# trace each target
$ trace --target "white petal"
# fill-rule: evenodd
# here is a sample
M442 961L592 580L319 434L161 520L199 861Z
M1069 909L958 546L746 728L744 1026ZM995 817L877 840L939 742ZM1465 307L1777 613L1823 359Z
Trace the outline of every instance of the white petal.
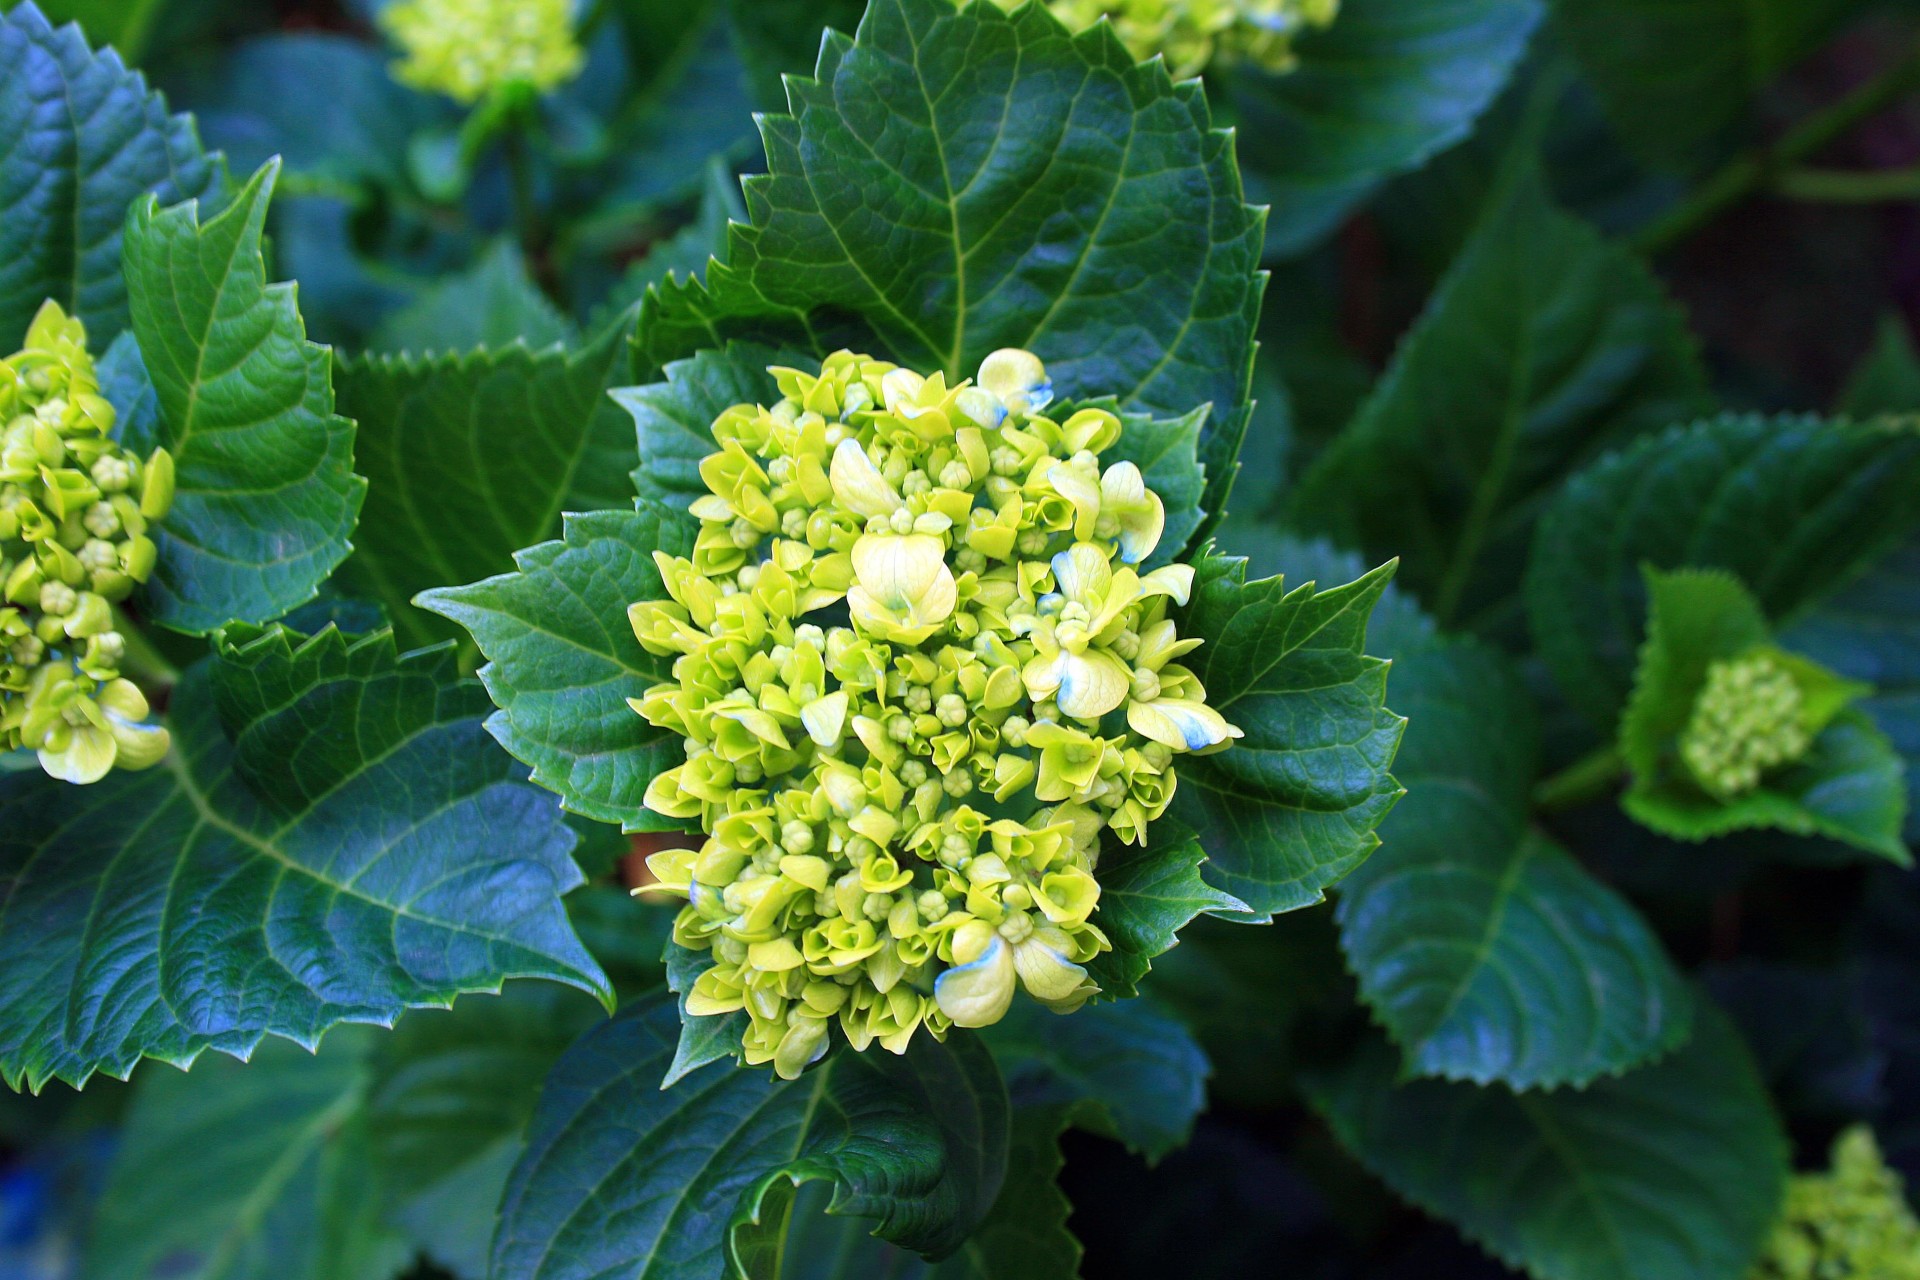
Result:
M1200 703L1177 699L1162 699L1151 703L1131 703L1128 708L1129 725L1144 736L1177 750L1198 751L1243 735L1240 730L1228 724L1218 712Z
M1010 1006L1015 987L1016 968L1012 950L997 934L983 953L970 963L948 969L935 980L935 998L937 1005L958 1027L982 1027L998 1022Z
M1118 707L1125 701L1131 686L1130 672L1114 657L1104 652L1094 651L1079 655L1063 654L1062 673L1058 693L1059 707L1064 714L1080 719L1095 719Z
M857 441L844 438L836 448L831 464L829 477L834 496L847 509L863 517L889 515L903 505L900 497L873 464Z
M1056 1002L1070 998L1087 979L1087 971L1033 935L1013 949L1015 966L1021 983L1030 994L1041 1001Z
M1189 564L1172 564L1152 571L1141 580L1143 597L1162 595L1170 596L1175 602L1183 606L1190 601L1195 569Z
M813 701L801 711L801 719L813 741L824 747L831 747L841 739L849 708L849 696L843 689Z
M919 602L933 590L944 572L951 590L952 578L944 563L944 544L940 538L930 535L899 535L867 534L857 540L852 551L854 570L860 585L883 607L894 610L906 610Z
M1090 607L1095 597L1104 593L1113 578L1107 555L1093 544L1081 542L1052 557L1052 567L1058 589L1067 599Z

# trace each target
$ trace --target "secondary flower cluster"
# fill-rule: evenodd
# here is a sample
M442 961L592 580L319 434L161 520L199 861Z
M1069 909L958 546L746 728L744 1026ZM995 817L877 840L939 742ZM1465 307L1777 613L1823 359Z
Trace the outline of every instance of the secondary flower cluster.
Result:
M172 459L161 449L143 462L110 439L115 411L100 393L83 326L50 300L38 313L22 350L0 363L0 677L0 750L34 748L46 773L77 784L97 781L117 764L128 769L148 768L166 755L167 731L143 724L150 708L138 688L118 675L126 643L110 607L147 579L155 566L156 548L146 531L172 505Z
M572 0L405 0L384 10L381 23L407 56L394 73L402 82L427 91L441 92L464 104L475 103L498 88L519 82L544 93L575 77L585 61L572 29Z
M1901 1177L1886 1166L1870 1130L1862 1126L1845 1131L1834 1145L1831 1172L1795 1176L1789 1185L1782 1221L1776 1226L1764 1257L1751 1276L1757 1280L1920 1280L1920 1225L1905 1198Z
M1728 798L1754 789L1765 772L1802 758L1813 741L1805 722L1805 698L1791 671L1767 653L1761 652L1713 662L1679 743L1680 755L1697 781L1712 794Z
M650 863L662 886L690 898L674 929L680 944L713 954L686 1001L691 1014L748 1013L744 1055L791 1078L823 1053L835 1018L852 1044L903 1051L918 1027L985 1026L1003 1017L1018 986L1055 1011L1073 1010L1098 991L1083 965L1110 945L1094 921L1101 833L1139 843L1173 796L1175 754L1221 748L1240 733L1206 705L1200 682L1176 661L1200 642L1179 637L1167 607L1188 600L1191 566L1142 567L1161 537L1165 509L1133 462L1099 463L1123 433L1120 419L1099 407L1047 418L1052 389L1040 360L1021 350L989 355L975 381L956 385L843 350L814 374L776 367L780 403L730 407L711 426L718 448L699 468L709 492L691 505L701 527L690 558L655 555L669 599L634 604L631 625L649 652L676 656L672 677L632 703L646 720L684 736L686 761L656 778L645 800L659 814L698 819L710 837L701 849L656 853Z
M1304 28L1329 26L1337 15L1340 0L1050 0L1049 10L1074 31L1084 30L1103 18L1109 19L1117 35L1137 59L1163 55L1176 78L1197 75L1216 59L1249 62L1273 71L1288 71L1296 63L1292 40ZM1003 8L1011 10L1026 0L995 0Z

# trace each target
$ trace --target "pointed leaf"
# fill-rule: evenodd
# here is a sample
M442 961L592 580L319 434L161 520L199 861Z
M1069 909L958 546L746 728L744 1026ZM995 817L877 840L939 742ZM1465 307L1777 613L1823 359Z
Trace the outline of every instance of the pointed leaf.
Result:
M1205 1101L1205 1081L1211 1071L1205 1054L1182 1022L1151 1000L1138 999L1087 1007L1068 1015L1055 1014L1030 1001L1017 1001L1006 1017L982 1033L1001 1068L1010 1095L1019 1108L1060 1105L1080 1108L1080 1126L1109 1134L1153 1163L1187 1142Z
M666 595L650 551L684 555L691 551L694 529L692 520L649 503L637 512L598 512L566 519L564 540L540 544L514 556L519 570L466 586L437 589L418 596L418 604L467 628L488 660L480 675L499 710L488 720L488 729L514 757L531 767L533 780L559 794L568 811L637 831L680 829L680 823L655 816L643 806L644 793L652 778L683 756L681 739L644 722L627 703L670 676L670 663L643 650L626 617L630 604Z
M1238 124L1238 140L1252 198L1272 205L1266 241L1271 252L1293 254L1309 247L1383 182L1460 141L1506 85L1543 13L1539 0L1343 0L1332 25L1303 32L1293 41L1299 65L1279 75L1248 68L1217 69Z
M122 239L129 205L149 191L167 203L217 194L226 181L222 163L203 152L190 117L169 115L165 101L110 48L93 53L79 27L53 28L31 1L0 15L0 137L8 140L0 156L0 342L15 350L38 308L50 298L85 321L97 352L129 324L127 289L121 270Z
M1160 63L1136 65L1108 29L1072 36L1039 4L1008 14L989 3L956 8L947 0L873 0L855 38L829 33L813 77L788 79L792 113L761 118L769 172L748 182L750 225L733 228L727 266L710 270L706 289L662 291L642 321L642 348L662 360L819 313L853 313L880 336L879 356L964 378L996 347L1025 347L1044 358L1064 399L1113 395L1130 409L1168 417L1214 406L1202 457L1211 483L1205 507L1219 511L1248 411L1253 329L1259 304L1261 216L1244 201L1228 135L1213 128L1199 83L1174 84Z
M1585 872L1565 851L1528 825L1529 795L1537 770L1537 730L1531 697L1500 657L1469 642L1452 642L1398 660L1393 675L1394 702L1410 721L1395 771L1409 793L1381 827L1383 847L1343 882L1338 895L1342 944L1364 1000L1402 1050L1408 1072L1526 1088L1581 1085L1661 1056L1685 1040L1692 1026L1690 995L1649 927L1627 902Z
M780 395L767 367L779 365L805 367L806 357L753 343L735 342L668 365L660 382L614 390L613 399L631 415L637 427L640 463L631 476L639 494L683 513L692 499L708 491L698 472L699 463L716 449L710 426L723 411L738 404L772 404Z
M1387 663L1364 654L1367 617L1391 578L1394 566L1386 565L1349 584L1320 592L1312 582L1289 590L1279 577L1245 583L1246 561L1212 555L1199 562L1192 602L1180 624L1181 634L1206 641L1186 661L1208 691L1208 702L1246 735L1218 754L1181 758L1172 813L1195 832L1209 855L1205 879L1246 904L1250 918L1260 920L1322 900L1326 888L1362 862L1380 842L1373 832L1402 793L1389 770L1405 722L1385 707Z
M1504 607L1519 587L1524 551L1540 508L1566 477L1611 448L1704 411L1708 402L1696 344L1657 280L1638 259L1551 204L1537 168L1530 161L1515 168L1369 401L1303 480L1294 500L1294 520L1374 557L1404 556L1399 581L1429 605L1443 626L1484 619Z
M1396 1061L1384 1045L1371 1046L1345 1069L1311 1082L1311 1097L1346 1148L1404 1197L1453 1224L1501 1260L1542 1280L1743 1280L1773 1221L1785 1185L1787 1142L1745 1047L1719 1011L1705 1008L1690 1045L1657 1065L1578 1089L1519 1095L1500 1088L1424 1080L1396 1086Z
M143 1073L89 1240L84 1275L90 1280L385 1280L406 1271L413 1249L379 1223L382 1206L366 1173L373 1135L363 1114L377 1038L362 1028L346 1028L330 1036L318 1057L292 1044L269 1043L247 1064L222 1060L203 1062L191 1073Z
M515 766L487 740L479 722L486 698L475 683L457 680L445 651L395 657L390 632L350 642L331 629L304 641L276 627L188 671L172 698L173 752L159 768L76 789L33 774L0 778L0 1073L35 1089L56 1076L78 1085L98 1070L123 1078L143 1054L185 1066L209 1048L245 1056L269 1033L311 1045L326 1028L343 1021L389 1024L405 1007L448 1003L459 992L497 989L510 976L548 977L610 999L604 978L569 928L559 896L580 882L568 853L575 839L547 798L514 780Z
M336 372L341 410L358 419L357 458L372 485L356 538L357 550L338 575L341 591L384 604L407 644L424 644L458 635L458 629L411 606L412 597L432 587L467 583L511 568L514 552L560 534L561 513L631 505L625 473L633 452L631 425L605 391L629 378L624 335L610 332L577 354L555 347L536 353L523 344L430 358L378 357L343 361Z
M1123 845L1103 851L1098 870L1101 891L1096 922L1113 947L1087 962L1088 971L1108 998L1137 996L1139 983L1151 969L1151 961L1178 945L1177 933L1201 913L1245 913L1246 904L1204 882L1199 869L1208 857L1198 838L1170 817L1153 825L1148 846Z
M176 630L201 635L231 621L265 622L309 600L350 549L349 537L367 487L352 471L353 424L335 414L328 351L307 341L291 285L268 285L260 243L278 166L270 163L249 182L226 211L202 224L194 203L161 210L152 197L136 205L128 219L125 255L134 329L160 410L152 439L127 440L138 452L164 445L178 469L174 506L154 532L160 561L146 592L153 619Z
M384 353L466 352L478 347L505 348L519 342L536 351L571 339L572 327L534 283L520 253L511 241L498 241L467 271L439 279L406 307L383 320L368 343L369 351Z
M1855 417L1867 417L1879 414L1920 413L1920 358L1904 319L1896 313L1890 313L1881 319L1873 348L1851 374L1840 398L1839 411Z
M1571 480L1538 526L1527 577L1526 602L1536 646L1568 700L1595 724L1610 732L1627 699L1646 613L1642 565L1725 569L1747 584L1774 625L1789 620L1873 560L1920 519L1920 431L1894 420L1853 425L1810 418L1728 416L1665 432L1601 461Z
M923 1035L905 1055L840 1053L795 1082L780 1082L726 1065L711 1066L666 1090L658 1088L679 1031L673 1000L662 996L633 1005L580 1041L555 1067L509 1187L492 1253L495 1280L561 1280L619 1274L632 1280L772 1274L795 1186L816 1179L833 1183L837 1213L879 1219L879 1232L905 1247L940 1257L955 1250L988 1215L1007 1168L1007 1097L990 1057L976 1039L961 1033L942 1046Z

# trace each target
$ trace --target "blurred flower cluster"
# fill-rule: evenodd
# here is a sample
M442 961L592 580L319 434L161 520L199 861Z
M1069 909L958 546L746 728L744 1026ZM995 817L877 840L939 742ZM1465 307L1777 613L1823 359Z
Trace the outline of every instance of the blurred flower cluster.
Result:
M521 84L544 93L575 77L585 62L573 30L572 0L405 0L384 10L380 22L407 56L394 72L402 82L427 91L443 93L463 104L474 104L504 86Z
M1144 60L1162 54L1176 78L1197 75L1216 59L1249 62L1273 71L1286 71L1294 65L1293 39L1303 29L1331 25L1338 13L1339 0L1052 0L1048 7L1061 21L1078 32L1106 17L1134 57ZM1003 8L1012 10L1026 0L995 0Z
M1075 1009L1098 990L1083 965L1110 945L1093 920L1102 833L1139 844L1173 797L1175 755L1221 748L1240 733L1207 706L1198 680L1176 661L1200 642L1180 637L1167 608L1189 599L1191 566L1143 569L1162 533L1165 509L1132 461L1099 462L1122 436L1121 419L1097 407L1050 419L1051 384L1039 359L1011 349L988 356L975 380L954 385L848 351L830 356L818 373L772 369L784 399L771 408L735 405L712 424L718 448L699 469L709 492L691 505L701 527L689 559L655 553L669 599L634 604L631 624L649 652L675 655L673 678L633 702L642 717L685 737L686 762L657 777L645 800L659 814L698 819L710 837L702 848L656 854L650 864L664 887L688 896L675 939L714 958L686 1003L694 1015L747 1011L746 1057L791 1078L826 1051L831 1019L857 1049L874 1042L901 1053L919 1027L984 1026L1002 1018L1018 987L1057 1012Z
M1830 1172L1795 1176L1789 1185L1783 1216L1772 1235L1765 1255L1751 1276L1757 1280L1920 1280L1920 1225L1905 1198L1901 1177L1886 1166L1871 1131L1862 1125L1844 1132L1834 1145Z
M111 607L152 574L157 552L148 530L172 505L173 464L163 449L143 461L110 438L116 412L101 394L83 326L51 301L42 306L20 351L0 363L0 595L0 749L34 748L47 774L75 783L96 782L116 766L135 770L157 764L168 748L167 730L143 723L150 712L145 696L118 671L127 645Z

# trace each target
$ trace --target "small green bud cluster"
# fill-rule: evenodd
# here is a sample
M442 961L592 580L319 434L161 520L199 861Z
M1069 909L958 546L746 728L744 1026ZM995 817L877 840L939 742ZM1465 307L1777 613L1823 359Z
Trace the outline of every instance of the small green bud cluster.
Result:
M1858 1125L1842 1134L1833 1146L1831 1172L1795 1176L1790 1182L1781 1221L1776 1225L1763 1257L1752 1273L1751 1280L1920 1280L1920 1224L1906 1200L1900 1176L1886 1166L1870 1129Z
M655 555L669 599L635 603L630 622L649 652L676 655L672 677L632 703L648 721L684 736L687 761L655 778L645 803L658 814L699 819L710 837L701 849L656 853L650 864L662 887L687 896L674 937L715 959L689 992L687 1010L700 1016L746 1010L745 1056L791 1078L826 1051L833 1020L852 1044L903 1052L919 1026L933 1033L999 1021L1019 987L1057 1012L1074 1009L1098 991L1083 965L1110 945L1093 920L1102 833L1139 844L1173 797L1175 754L1222 748L1240 733L1208 706L1198 679L1175 661L1200 642L1180 638L1167 607L1188 600L1194 570L1183 564L1140 572L1162 534L1164 507L1132 462L1098 463L1121 436L1121 420L1097 407L1050 419L1051 385L1039 360L1025 351L997 351L960 385L844 351L813 373L773 368L782 401L729 408L712 425L718 448L699 469L709 492L690 506L702 525L689 558Z
M50 300L37 315L22 350L0 363L0 582L0 750L35 749L47 773L74 783L95 782L115 766L140 769L159 762L168 747L166 730L144 725L148 704L136 686L118 676L126 644L110 608L151 575L157 552L147 530L172 504L174 466L163 449L142 461L110 439L115 410L101 397L83 326Z
M1767 771L1802 758L1812 741L1804 721L1805 697L1789 669L1764 652L1713 662L1679 741L1680 754L1696 780L1712 794L1728 798L1753 790Z
M384 10L380 22L406 55L393 74L404 83L431 92L438 92L469 105L508 85L523 84L542 94L575 77L585 63L573 29L571 0L404 0Z
M1301 30L1329 26L1337 15L1340 0L1051 0L1049 10L1073 31L1085 30L1105 17L1134 57L1142 60L1163 55L1176 78L1197 75L1215 60L1248 62L1279 73L1296 65L1293 40ZM1011 10L1026 0L996 0L1000 7Z

